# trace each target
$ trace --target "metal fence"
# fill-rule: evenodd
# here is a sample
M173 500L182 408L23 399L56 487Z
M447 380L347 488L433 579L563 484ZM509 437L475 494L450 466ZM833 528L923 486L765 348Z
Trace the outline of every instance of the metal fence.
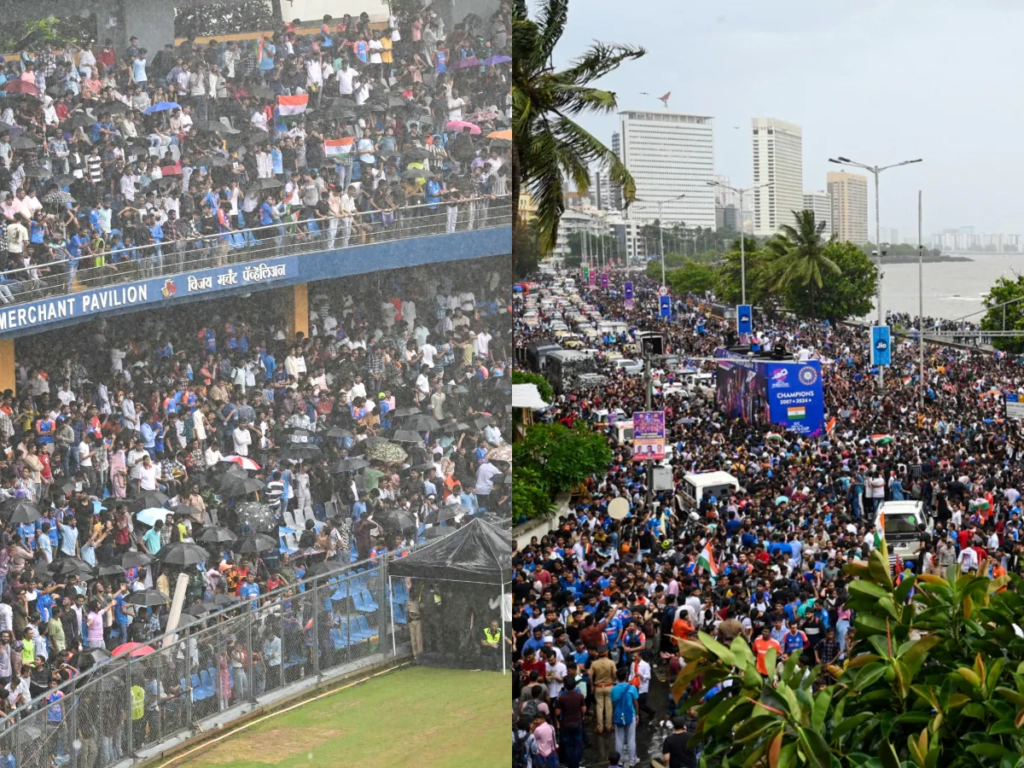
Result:
M269 226L235 230L157 244L114 249L99 256L83 256L74 267L68 259L8 270L0 274L0 306L11 306L97 288L289 255L302 255L338 249L349 251L357 259L359 246L441 234L509 226L511 222L511 200L478 198L463 200L453 204L419 205L387 212L366 213L344 218L306 218Z
M67 765L76 768L102 768L127 764L159 752L160 747L202 731L204 721L216 717L219 723L229 722L286 689L312 685L334 670L341 670L369 657L392 658L410 641L403 608L409 596L404 581L389 594L387 557L312 579L294 587L285 587L260 599L258 607L247 604L227 608L204 623L193 625L149 643L154 652L138 658L117 657L41 696L0 722L0 765L27 768ZM396 612L395 636L390 635L392 608Z

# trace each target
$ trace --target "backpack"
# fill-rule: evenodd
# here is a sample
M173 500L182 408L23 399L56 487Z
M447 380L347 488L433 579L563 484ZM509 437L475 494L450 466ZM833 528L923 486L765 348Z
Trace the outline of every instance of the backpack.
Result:
M528 731L530 726L539 713L538 699L530 698L522 706L520 711L519 724L521 729Z

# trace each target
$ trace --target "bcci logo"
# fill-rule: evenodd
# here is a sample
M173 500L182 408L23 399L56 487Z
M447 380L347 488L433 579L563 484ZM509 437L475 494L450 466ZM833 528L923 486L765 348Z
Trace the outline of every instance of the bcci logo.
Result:
M811 366L803 366L799 372L799 379L802 385L806 386L810 386L816 383L818 376L817 371Z

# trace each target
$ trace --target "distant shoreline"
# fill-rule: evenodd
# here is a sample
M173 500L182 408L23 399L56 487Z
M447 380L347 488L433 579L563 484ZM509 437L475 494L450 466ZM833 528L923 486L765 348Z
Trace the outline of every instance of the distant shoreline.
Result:
M923 263L962 262L971 262L975 260L964 256L944 256L926 256L922 259ZM896 264L916 264L919 258L915 255L900 255L896 256L885 256L883 259L883 265Z

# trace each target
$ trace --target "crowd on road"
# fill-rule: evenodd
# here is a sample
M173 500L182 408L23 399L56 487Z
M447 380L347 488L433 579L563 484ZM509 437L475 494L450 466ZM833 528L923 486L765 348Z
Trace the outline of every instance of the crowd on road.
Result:
M538 418L604 430L615 455L607 471L577 489L551 532L514 549L515 726L518 759L533 766L638 765L694 766L699 753L690 712L678 711L665 686L684 664L676 642L705 631L727 641L741 633L752 645L762 674L768 649L776 649L780 664L796 654L809 666L843 665L857 649L843 565L864 559L890 529L875 522L883 503L919 501L925 514L919 526L911 526L909 553L892 566L937 573L950 567L987 574L1021 572L1023 548L1024 435L1018 422L1004 419L1004 394L1024 392L1022 360L1006 355L927 344L922 377L916 340L896 344L883 390L868 357L867 333L850 326L804 321L757 310L751 346L762 355L821 362L826 414L819 435L805 437L770 424L724 419L709 393L656 386L654 408L664 410L672 478L671 489L648 491L646 466L632 461L631 444L618 441L614 415L631 422L631 413L645 410L645 376L614 366L615 357L638 358L637 332L658 331L678 369L658 371L660 385L698 369L714 373L716 348L737 346L735 331L704 298L673 296L671 318L660 319L657 285L635 277L635 306L627 309L621 293L622 272L612 274L611 291L566 281L564 275L545 273L514 296L516 348L556 336L566 340L589 319L571 315L574 306L592 307L612 331L582 336L605 379L598 389L564 391ZM739 487L690 502L683 490L685 473L729 472ZM628 516L611 515L608 507L621 498L628 504ZM533 306L529 321L524 317L531 295L549 298ZM703 692L697 680L687 695Z
M507 0L485 18L472 13L459 21L431 6L416 11L398 10L384 23L371 23L367 14L324 19L320 32L301 34L292 23L258 40L174 44L149 52L133 37L127 50L115 50L111 42L56 51L48 46L0 61L0 272L0 302L72 290L77 281L113 282L177 270L184 264L219 266L257 246L278 253L315 239L328 249L401 237L410 231L449 232L486 226L489 216L507 215L510 132L509 55L510 13Z

